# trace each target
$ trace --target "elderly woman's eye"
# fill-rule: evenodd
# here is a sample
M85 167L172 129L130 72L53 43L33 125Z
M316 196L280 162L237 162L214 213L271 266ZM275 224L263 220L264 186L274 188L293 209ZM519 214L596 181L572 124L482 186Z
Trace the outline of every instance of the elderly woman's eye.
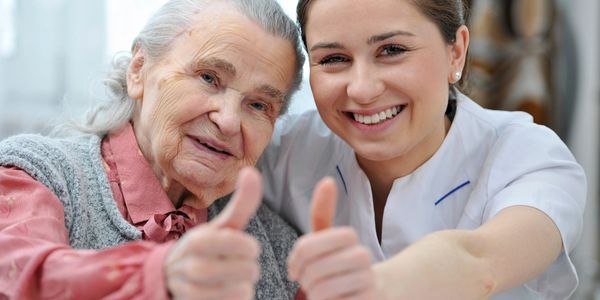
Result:
M200 76L205 82L209 84L214 85L218 83L217 77L215 75L208 73L202 73Z
M250 102L250 107L255 110L260 111L268 111L269 107L267 104L260 102L252 102L251 104Z

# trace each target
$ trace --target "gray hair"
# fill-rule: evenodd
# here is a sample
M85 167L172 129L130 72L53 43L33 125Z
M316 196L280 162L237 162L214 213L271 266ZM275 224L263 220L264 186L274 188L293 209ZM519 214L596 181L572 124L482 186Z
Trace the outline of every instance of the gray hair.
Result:
M74 125L79 131L101 135L117 128L131 119L133 114L135 102L128 96L126 79L127 71L131 58L131 53L120 53L113 58L112 69L104 80L108 99L94 106L89 110L83 123ZM192 26L196 16L210 0L170 0L157 11L149 20L133 42L132 51L137 45L152 59L158 59L168 52L172 43L178 35ZM296 25L285 13L275 0L229 0L242 14L257 22L267 31L276 36L289 41L295 47L296 67L294 81L282 107L280 115L285 114L289 105L292 95L300 88L304 58L302 46L299 36L299 31Z

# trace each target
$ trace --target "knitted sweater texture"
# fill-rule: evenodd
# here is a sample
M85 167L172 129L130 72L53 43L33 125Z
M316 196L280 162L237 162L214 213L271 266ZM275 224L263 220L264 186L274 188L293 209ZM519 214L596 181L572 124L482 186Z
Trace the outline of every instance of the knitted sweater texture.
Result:
M50 189L60 200L64 208L64 217L71 247L78 249L102 249L128 242L141 239L141 232L122 217L116 205L103 164L101 153L101 138L95 135L82 135L65 138L51 138L38 135L23 135L12 137L0 142L0 166L17 166ZM286 270L286 258L297 236L296 232L278 216L263 204L247 226L246 231L257 239L262 244L262 251L259 260L261 267L261 276L256 287L256 299L292 299L298 288L297 284L288 280ZM209 218L214 218L227 204L229 196L218 200L209 207Z

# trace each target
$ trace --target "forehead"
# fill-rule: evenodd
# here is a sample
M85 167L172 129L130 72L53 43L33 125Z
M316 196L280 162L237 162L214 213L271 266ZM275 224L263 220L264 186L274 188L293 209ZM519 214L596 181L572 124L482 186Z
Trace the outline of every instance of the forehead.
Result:
M204 10L212 13L199 13L191 27L183 33L174 41L170 55L172 60L178 61L186 65L208 62L221 70L224 70L238 78L244 78L258 84L263 84L275 85L277 89L287 92L292 82L295 71L295 51L291 42L267 32L261 25L240 13L230 5L225 7L212 7Z
M419 8L413 0L379 0L375 1L369 0L314 0L309 10L306 27L306 36L320 34L333 29L338 29L349 33L353 30L368 31L372 29L377 31L382 30L398 30L397 26L402 26L404 30L415 28L425 23L432 23L421 12Z

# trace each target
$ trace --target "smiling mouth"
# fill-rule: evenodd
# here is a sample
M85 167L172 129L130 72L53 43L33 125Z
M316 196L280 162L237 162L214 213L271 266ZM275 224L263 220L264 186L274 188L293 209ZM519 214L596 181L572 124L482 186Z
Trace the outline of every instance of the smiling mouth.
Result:
M232 154L225 150L220 149L216 148L213 146L204 142L202 142L199 140L195 138L192 139L198 144L213 152L217 153L222 155L233 156Z
M369 115L365 115L356 113L347 113L349 117L353 119L357 122L366 125L375 125L383 122L387 120L392 119L402 112L407 105L403 104L404 105L399 105L374 114Z
M228 155L232 155L229 152L222 150L217 149L205 143L201 143L201 145L205 146L207 148L212 151L223 154Z

